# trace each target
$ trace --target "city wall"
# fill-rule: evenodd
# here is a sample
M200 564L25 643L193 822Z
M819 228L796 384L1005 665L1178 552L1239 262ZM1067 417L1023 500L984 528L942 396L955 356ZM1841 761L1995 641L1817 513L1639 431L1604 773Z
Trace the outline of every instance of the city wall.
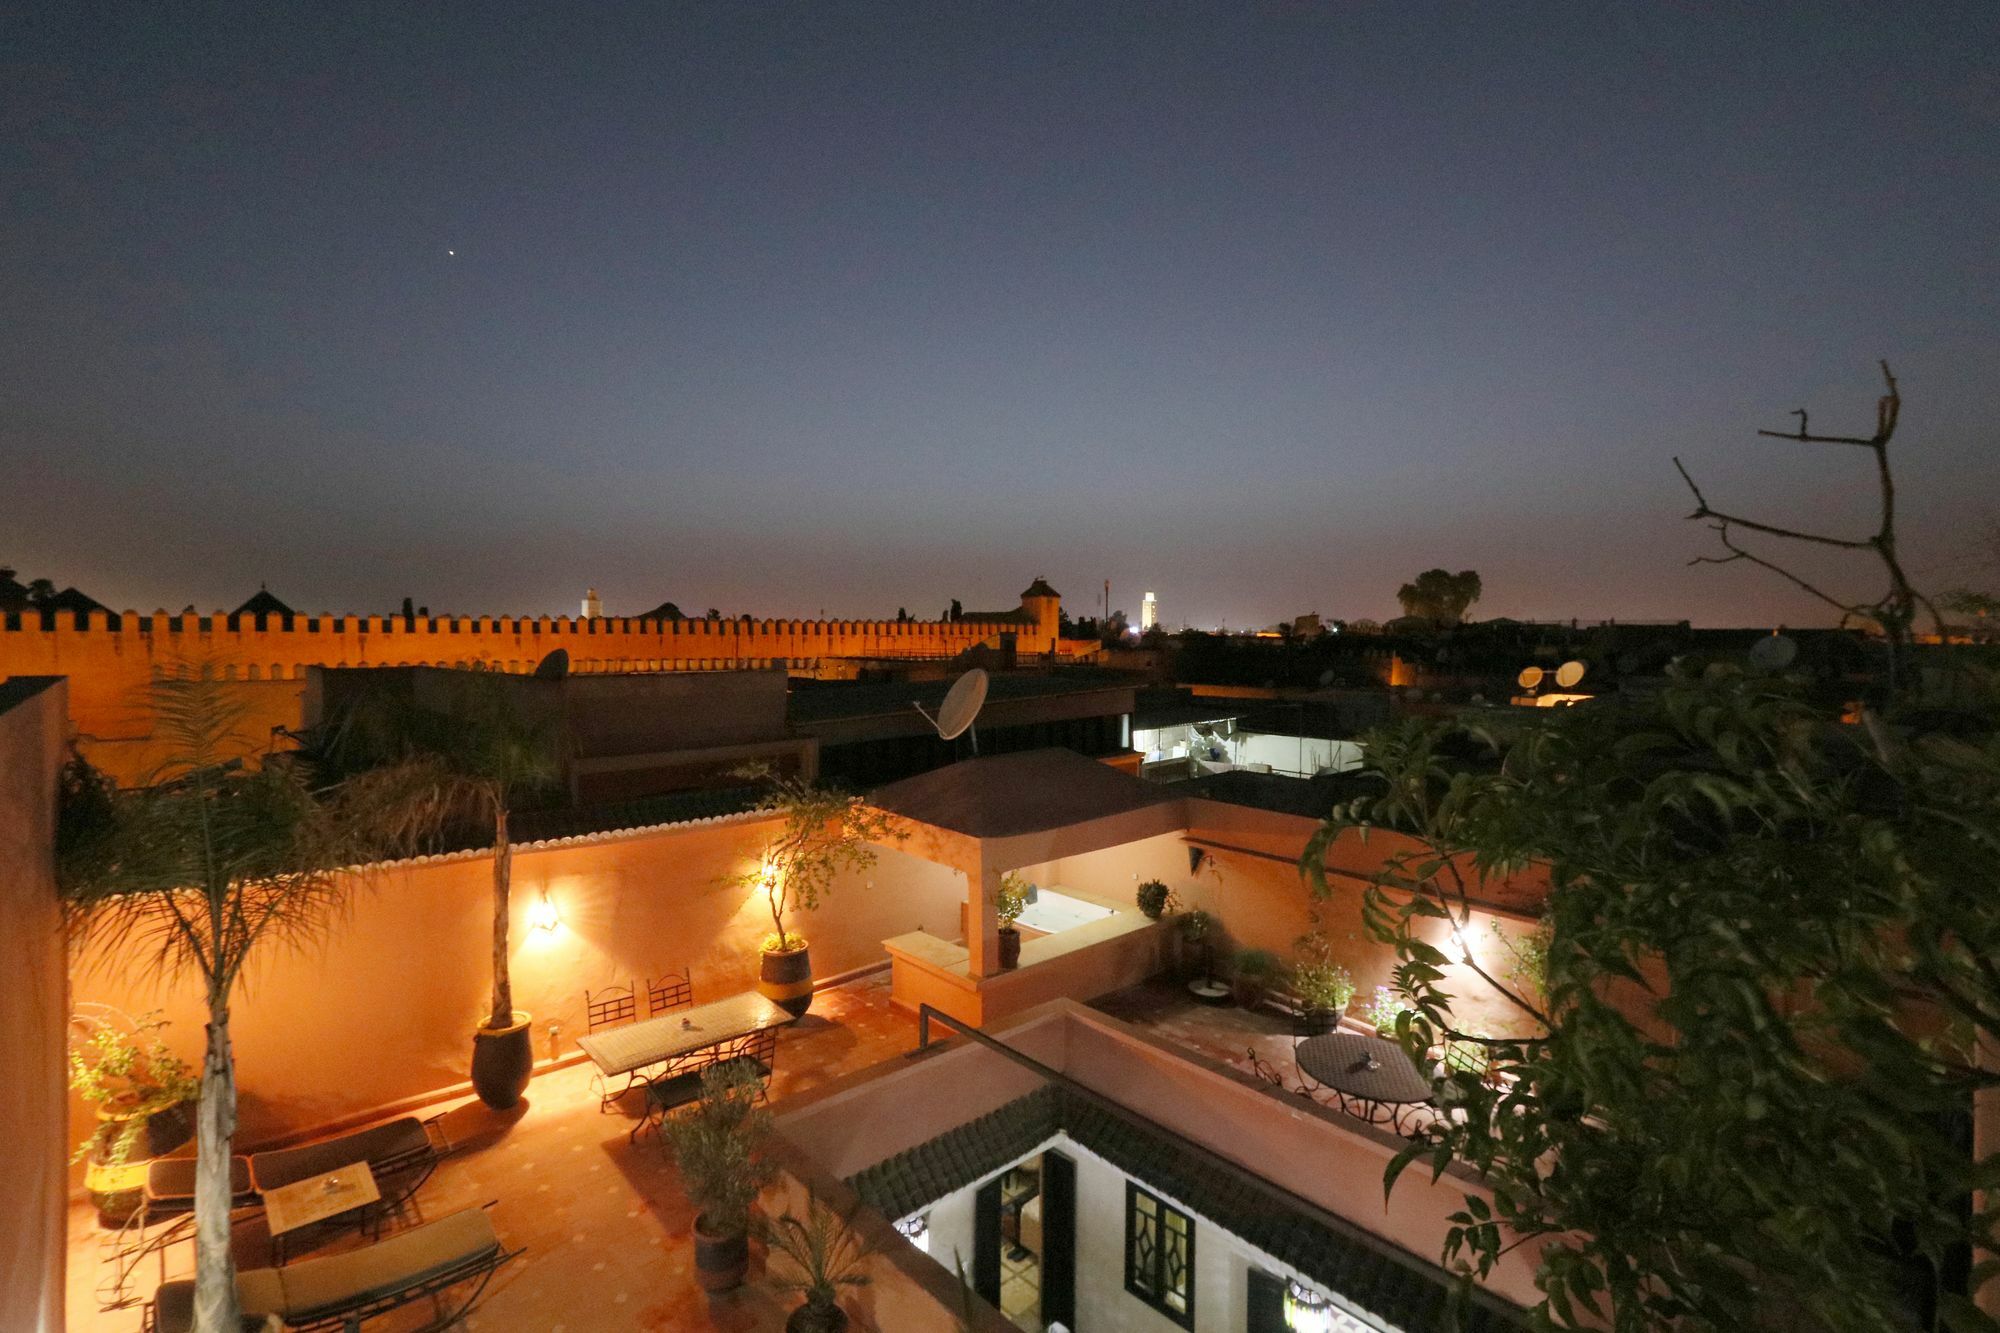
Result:
M92 612L0 616L0 675L59 675L69 678L70 711L80 740L92 759L124 781L138 781L157 757L149 743L154 727L145 687L159 676L183 673L205 663L244 686L246 738L261 740L273 726L298 727L306 668L426 665L530 673L551 651L565 650L575 673L699 671L781 666L809 674L842 659L949 659L979 647L998 648L1003 634L1013 634L1018 653L1076 657L1095 652L1095 642L1058 639L1054 614L1040 607L1037 621L663 620L622 618L184 615Z

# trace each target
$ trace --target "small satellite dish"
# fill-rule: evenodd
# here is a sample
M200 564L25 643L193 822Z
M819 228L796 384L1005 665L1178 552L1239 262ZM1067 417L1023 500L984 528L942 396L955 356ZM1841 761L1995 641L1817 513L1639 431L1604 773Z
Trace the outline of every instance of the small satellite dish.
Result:
M545 655L536 668L533 674L535 679L544 680L560 680L566 677L569 672L570 660L566 649L558 648Z
M912 704L937 730L941 740L953 740L971 728L986 698L989 685L989 675L983 668L972 668L954 682L944 699L937 716L933 718L917 704ZM976 732L973 741L975 754L977 750Z
M1764 671L1780 671L1792 664L1797 655L1798 647L1796 641L1782 634L1775 634L1759 639L1749 650L1749 660L1755 666Z
M1566 690L1574 687L1582 680L1586 672L1586 665L1578 660L1570 660L1562 664L1555 673L1556 682L1559 687Z
M1531 665L1522 669L1517 678L1517 682L1521 688L1528 690L1535 690L1542 682L1546 673L1541 667Z

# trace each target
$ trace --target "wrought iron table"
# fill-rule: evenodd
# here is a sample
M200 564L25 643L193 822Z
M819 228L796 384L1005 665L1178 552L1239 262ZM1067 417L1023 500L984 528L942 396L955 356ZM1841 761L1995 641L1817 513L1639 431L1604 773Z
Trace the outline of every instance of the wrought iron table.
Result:
M1339 1100L1341 1109L1371 1124L1387 1125L1402 1133L1409 1108L1432 1101L1433 1083L1419 1070L1399 1044L1381 1037L1351 1032L1336 1032L1303 1039L1295 1049L1295 1060L1302 1078L1332 1091Z

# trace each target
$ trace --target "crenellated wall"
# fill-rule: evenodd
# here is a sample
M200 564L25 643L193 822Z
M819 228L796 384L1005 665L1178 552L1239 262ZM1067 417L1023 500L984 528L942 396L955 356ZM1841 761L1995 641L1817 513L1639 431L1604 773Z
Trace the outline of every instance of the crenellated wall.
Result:
M839 659L949 659L1014 633L1018 652L1076 657L1096 652L1095 642L1040 638L1045 609L1037 606L1033 621L673 620L552 617L474 617L185 615L93 612L0 616L0 675L68 676L71 717L92 757L122 777L137 777L153 726L144 686L157 677L211 662L229 678L261 685L245 693L260 735L274 725L297 726L306 667L428 665L528 672L556 648L567 651L573 673L723 670L786 665L796 673L815 673Z

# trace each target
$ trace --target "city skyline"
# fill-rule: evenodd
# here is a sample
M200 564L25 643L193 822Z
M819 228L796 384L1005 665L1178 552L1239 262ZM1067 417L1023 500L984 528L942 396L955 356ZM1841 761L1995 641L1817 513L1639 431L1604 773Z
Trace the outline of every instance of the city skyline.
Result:
M1710 548L1670 462L1676 453L1730 506L1799 526L1867 530L1871 483L1861 459L1761 439L1801 406L1829 430L1870 420L1879 356L1896 365L1907 401L1897 449L1906 554L1928 587L1975 580L2000 468L1987 444L2000 311L1989 239L2000 213L2000 91L1977 57L2000 31L1990 7L1940 5L1917 15L1809 7L1702 19L1633 7L1592 14L1424 10L1159 11L1108 5L1082 11L876 8L658 12L266 15L214 25L163 15L116 27L54 10L23 21L0 67L8 95L8 355L0 363L0 462L19 496L0 561L135 609L233 606L262 582L302 609L366 612L416 601L469 614L568 614L587 585L614 611L675 602L772 617L934 615L953 597L982 606L1042 572L1085 613L1105 577L1131 617L1145 588L1172 589L1170 623L1263 625L1300 614L1388 619L1397 586L1432 565L1482 572L1478 617L1827 624L1821 608L1758 570L1687 567ZM1805 560L1801 572L1857 591L1836 562Z

